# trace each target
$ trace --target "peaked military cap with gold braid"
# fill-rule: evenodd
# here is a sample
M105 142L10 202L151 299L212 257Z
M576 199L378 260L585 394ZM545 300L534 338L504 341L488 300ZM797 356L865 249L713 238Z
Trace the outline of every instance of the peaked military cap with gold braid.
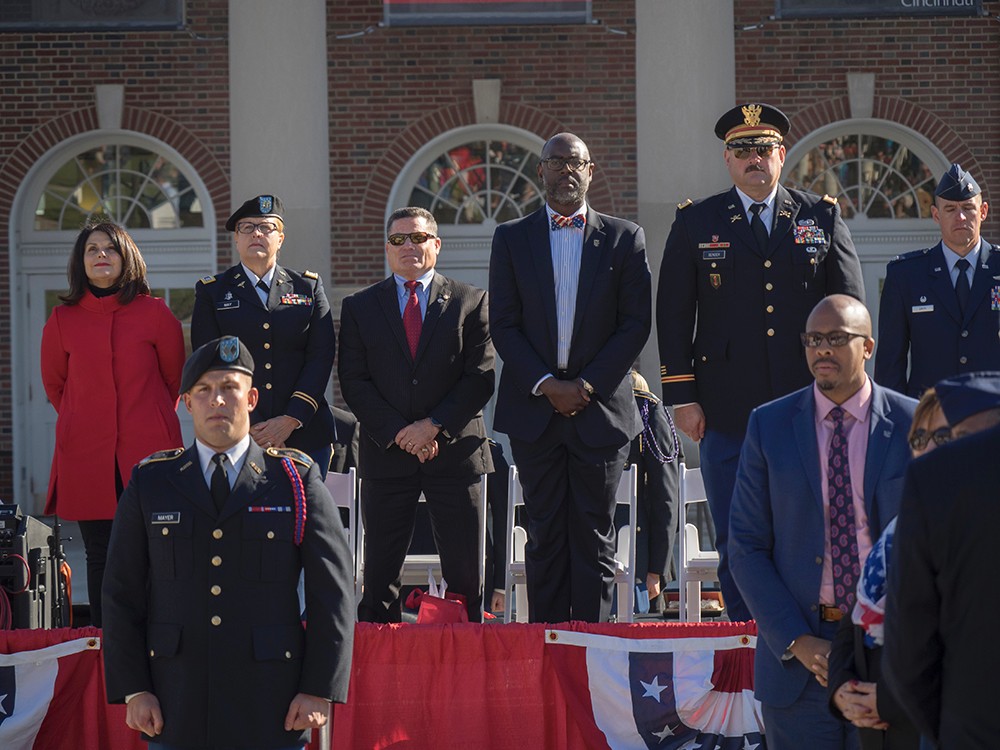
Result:
M721 116L715 126L715 134L729 147L745 147L780 144L790 128L789 120L781 111L770 105L759 103L748 103L743 105L738 105Z

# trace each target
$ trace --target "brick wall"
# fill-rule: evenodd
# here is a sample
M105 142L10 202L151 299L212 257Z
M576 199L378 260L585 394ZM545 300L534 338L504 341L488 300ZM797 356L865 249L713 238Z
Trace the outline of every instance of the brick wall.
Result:
M1000 12L1000 2L983 2L987 17L915 17L768 21L774 10L774 0L748 0L735 3L737 100L765 100L781 108L793 122L789 145L822 125L848 118L847 73L875 73L875 117L908 126L928 138L952 161L960 161L979 181L987 198L1000 184L1000 133L1000 60L996 53L1000 27L994 17ZM764 28L744 31L740 28L764 21Z
M0 100L3 104L3 119L0 128L0 268L10 268L9 218L15 193L31 166L46 152L70 136L96 129L95 84L118 84L126 87L122 127L156 137L172 146L195 167L223 214L229 205L228 0L200 0L187 6L189 30L121 33L0 33ZM0 499L12 498L11 312L8 293L0 296ZM220 233L218 247L227 252L230 239Z
M546 138L564 129L574 132L586 142L599 165L589 198L596 209L634 219L637 211L636 174L634 5L620 0L593 0L593 14L601 25L492 27L378 28L373 33L347 39L336 38L377 25L381 18L382 0L329 1L327 7L329 27L332 221L335 251L332 261L332 284L348 286L373 283L384 276L382 243L384 214L394 180L405 163L428 140L451 129L475 123L472 96L473 79L502 79L500 123L520 127ZM629 31L626 35L609 33L607 27Z

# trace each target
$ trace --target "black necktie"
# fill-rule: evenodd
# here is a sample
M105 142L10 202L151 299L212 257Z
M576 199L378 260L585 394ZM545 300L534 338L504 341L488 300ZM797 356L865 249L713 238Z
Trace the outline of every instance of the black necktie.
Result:
M751 220L751 228L761 253L766 253L769 241L769 233L760 215L762 211L766 208L766 204L760 203L753 203L750 209L753 216Z
M958 302L961 313L964 315L970 296L970 287L967 272L971 264L966 258L961 258L955 262L955 266L959 272L955 287Z
M211 492L217 511L221 511L230 493L230 488L225 463L227 458L225 453L219 453L214 455L212 459L216 466L211 478Z
M264 296L265 304L269 294L269 288L267 284L260 278L255 286L264 292Z

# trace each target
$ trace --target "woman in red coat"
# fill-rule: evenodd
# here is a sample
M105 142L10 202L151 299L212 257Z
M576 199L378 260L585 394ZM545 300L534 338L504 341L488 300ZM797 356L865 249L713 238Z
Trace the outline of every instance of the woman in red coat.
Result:
M87 557L88 588L92 625L101 626L101 591L107 545L118 499L136 463L153 452L183 445L176 407L185 352L181 325L161 299L151 297L145 264L133 240L122 227L106 222L88 226L78 235L68 266L69 290L44 326L41 349L41 370L44 389L57 412L56 441L45 512L79 522Z

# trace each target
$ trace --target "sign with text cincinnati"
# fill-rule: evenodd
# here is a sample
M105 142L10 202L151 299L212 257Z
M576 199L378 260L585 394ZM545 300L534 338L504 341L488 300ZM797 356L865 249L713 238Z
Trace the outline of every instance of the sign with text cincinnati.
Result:
M498 2L487 0L384 0L384 26L446 26L467 25L584 24L591 22L591 0L507 0Z
M885 16L939 16L950 15L979 16L983 15L982 0L775 0L775 17L781 19L815 17L862 17Z
M184 27L184 0L102 0L0 0L0 31L129 30L179 29Z

